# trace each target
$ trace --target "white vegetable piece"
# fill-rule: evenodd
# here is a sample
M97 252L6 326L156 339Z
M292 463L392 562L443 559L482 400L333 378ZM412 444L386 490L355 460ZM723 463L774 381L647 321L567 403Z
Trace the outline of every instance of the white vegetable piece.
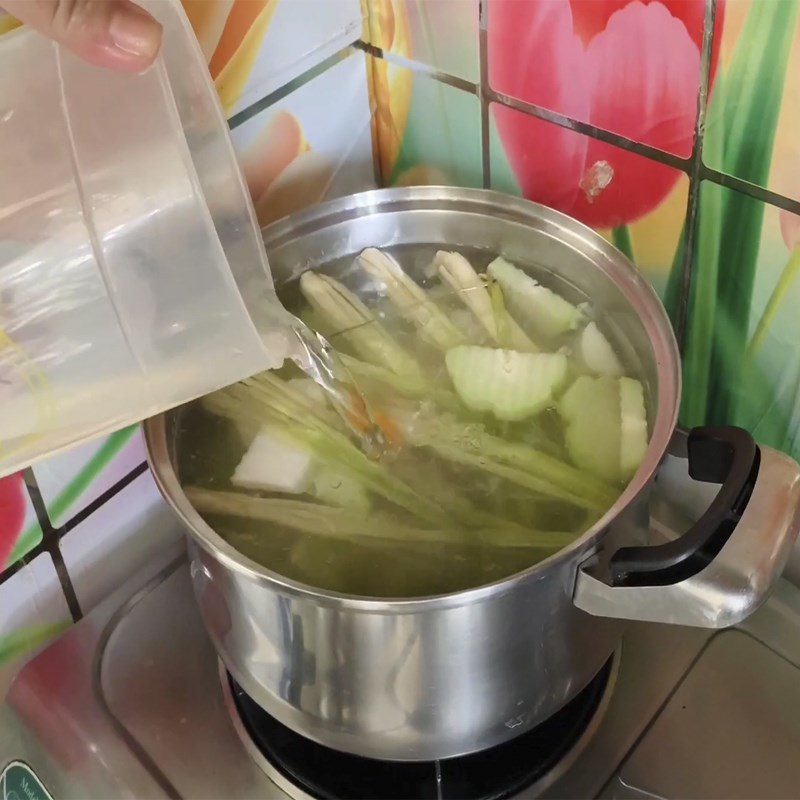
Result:
M499 344L498 326L490 296L480 277L466 258L458 252L438 251L435 256L434 263L441 278L457 293L460 300L470 309L492 339ZM515 349L533 352L539 350L512 317L506 313L510 345Z
M462 334L421 287L412 280L393 257L375 248L367 248L357 257L357 262L371 277L385 286L390 300L402 316L413 323L424 340L444 350L454 347L464 341Z
M578 327L583 318L582 311L551 290L539 284L534 278L501 257L498 257L488 265L487 271L500 285L511 310L518 318L527 320L537 333L546 338L553 338Z
M596 375L607 375L615 377L619 377L623 375L622 365L608 340L599 329L597 324L593 321L588 323L579 335L577 347L578 355L588 370Z
M567 374L567 359L563 354L530 353L474 346L459 346L446 353L446 365L457 393L464 404L474 411L489 411L500 420L511 421L520 420L540 412L553 402L554 395L565 382Z
M621 473L623 478L631 478L642 462L648 446L648 435L644 395L642 384L638 380L623 377L619 379L621 412L621 441L620 445L621 463Z
M565 393L559 404L559 411L565 423L565 440L569 453L576 465L608 481L628 480L636 471L647 449L648 437L643 388L640 382L631 378L598 377L580 376Z
M235 486L248 489L298 494L305 492L309 486L312 461L312 457L308 450L291 440L276 427L264 426L255 437L234 472L231 481Z

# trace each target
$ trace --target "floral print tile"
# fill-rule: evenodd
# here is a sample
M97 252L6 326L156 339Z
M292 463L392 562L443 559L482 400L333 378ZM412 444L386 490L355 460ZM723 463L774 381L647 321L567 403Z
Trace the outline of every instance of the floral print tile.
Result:
M770 189L787 197L800 200L800 146L797 135L797 126L800 119L800 4L795 0L726 0L722 19L717 15L715 35L720 65L718 82L711 96L705 138L704 161L708 166Z
M479 81L478 0L366 0L368 17L367 35L372 43L386 51L424 64L442 72L474 82Z
M263 225L324 199L374 187L375 181L371 132L371 121L365 55L358 51L232 131L232 138L254 201L259 223Z
M480 104L475 96L425 76L391 65L379 59L372 59L376 136L383 182L387 185L439 184L480 187L483 181L480 132Z
M82 611L84 615L134 575L142 586L169 563L176 555L176 547L182 543L184 531L177 517L161 496L149 470L133 481L101 507L64 535L59 544L60 549Z
M688 336L684 360L684 400L681 419L687 424L734 424L746 428L760 441L800 458L800 319L797 314L800 299L800 219L765 203L705 181L701 187L697 242L688 325Z
M29 658L68 627L72 619L51 556L45 553L36 558L22 570L6 579L0 586L0 607L4 611L0 617L0 698L3 694L17 669Z
M22 472L0 479L0 574L7 567L17 562L39 544L42 539L42 532L24 480Z
M138 425L84 444L38 463L32 468L53 526L60 527L147 460L141 430Z
M692 150L700 75L700 56L706 0L488 0L488 36L490 83L494 90L686 158ZM724 10L718 12L721 34Z
M205 56L224 107L229 116L257 101L360 37L363 26L360 0L183 0L183 4Z
M682 172L576 132L498 104L490 105L492 188L521 195L565 213L598 230L630 256L662 295L666 296L686 213L688 179Z

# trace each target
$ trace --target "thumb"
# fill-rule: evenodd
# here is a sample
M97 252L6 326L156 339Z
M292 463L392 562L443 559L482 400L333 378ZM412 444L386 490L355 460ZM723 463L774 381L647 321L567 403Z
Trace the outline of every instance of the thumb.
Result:
M8 13L64 46L90 63L123 71L139 72L147 68L155 59L161 43L161 27L155 19L130 0L0 0L0 4Z

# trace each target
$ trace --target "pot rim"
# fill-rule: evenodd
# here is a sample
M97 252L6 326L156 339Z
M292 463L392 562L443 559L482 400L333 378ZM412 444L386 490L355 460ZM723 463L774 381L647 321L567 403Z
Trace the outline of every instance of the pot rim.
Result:
M655 290L627 258L592 229L562 213L540 204L491 190L436 186L375 189L331 200L262 228L263 239L268 250L296 237L339 222L388 211L447 208L498 217L518 223L535 223L535 227L584 252L593 251L595 266L609 277L639 316L653 350L658 379L656 416L646 454L637 472L608 511L571 544L525 570L493 582L455 592L410 598L374 598L325 590L284 577L239 553L208 525L195 510L184 493L170 459L167 445L166 412L143 422L149 466L160 491L187 528L194 541L225 566L258 583L268 585L290 595L310 597L330 605L379 612L390 610L410 612L463 605L512 590L517 584L539 579L551 566L560 564L596 544L612 521L639 496L652 479L666 451L676 427L681 389L680 355L669 318Z

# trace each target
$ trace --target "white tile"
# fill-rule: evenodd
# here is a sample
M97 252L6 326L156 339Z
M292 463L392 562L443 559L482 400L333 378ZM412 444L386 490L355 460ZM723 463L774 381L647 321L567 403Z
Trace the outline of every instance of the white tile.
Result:
M19 641L21 637L30 636L29 644L25 646L22 652L17 651L11 658L0 659L0 699L12 677L26 661L45 646L70 624L72 619L50 554L41 554L0 585L0 651L12 640ZM49 634L45 637L41 636L45 632Z
M114 440L109 437L101 437L34 465L33 470L52 523L57 528L73 517L146 460L144 441L140 427L136 426L127 437L121 431ZM92 475L91 459L101 459L103 447L108 448L112 440L120 444L96 473ZM65 502L65 498L71 487L82 484L84 488L69 502Z
M234 109L234 113L244 109L344 47L360 38L363 24L359 0L291 0L278 4L246 85Z
M84 615L128 579L135 576L143 585L172 559L183 535L183 530L178 519L159 494L149 470L135 480L65 535L60 542L61 552Z

